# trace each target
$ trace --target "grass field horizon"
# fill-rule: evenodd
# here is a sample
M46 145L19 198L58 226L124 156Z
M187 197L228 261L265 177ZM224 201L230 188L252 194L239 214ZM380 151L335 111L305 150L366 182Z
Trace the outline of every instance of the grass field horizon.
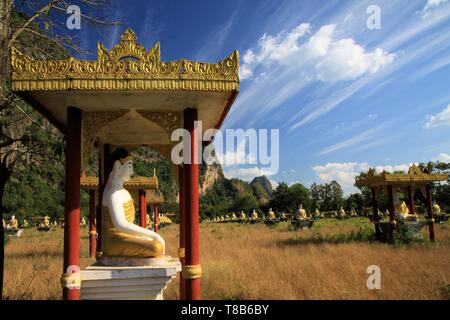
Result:
M270 226L262 224L209 223L200 225L200 251L202 258L202 298L234 300L245 299L440 299L450 299L450 223L436 225L437 243L428 243L427 228L423 229L425 242L405 245L394 245L376 242L359 241L350 237L351 232L372 230L373 226L366 217L345 220L325 219L316 222L311 230L292 231L288 222ZM11 238L5 249L5 276L4 299L61 299L59 280L62 270L63 230L59 228L50 233L41 233L33 229L26 229L20 238ZM174 224L161 230L161 235L166 239L168 255L175 256L178 248L178 225ZM381 269L381 290L369 290L366 286L368 265L378 265ZM88 257L88 230L83 228L81 243L81 268L96 262ZM164 299L179 299L178 276L164 291Z

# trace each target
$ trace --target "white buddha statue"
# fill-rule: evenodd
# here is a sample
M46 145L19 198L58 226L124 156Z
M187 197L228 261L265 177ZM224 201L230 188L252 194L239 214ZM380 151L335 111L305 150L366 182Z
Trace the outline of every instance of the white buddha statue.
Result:
M119 257L150 258L163 256L165 252L165 242L161 236L154 232L134 224L135 216L134 202L130 194L124 187L124 183L130 179L133 172L133 160L124 149L119 148L112 153L113 168L104 190L102 202L102 255L109 257L115 256Z
M346 215L345 211L342 206L339 211L339 217L345 217Z

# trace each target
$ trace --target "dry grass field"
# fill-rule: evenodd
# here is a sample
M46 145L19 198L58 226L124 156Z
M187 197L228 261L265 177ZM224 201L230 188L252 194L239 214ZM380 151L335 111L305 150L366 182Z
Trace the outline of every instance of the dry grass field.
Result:
M201 249L203 273L202 282L202 298L207 299L450 299L450 223L436 226L437 243L431 244L427 239L424 243L398 246L379 243L360 242L356 240L344 241L333 241L331 237L341 234L348 234L361 228L373 228L367 219L359 218L342 221L324 219L315 224L312 230L292 231L287 223L275 225L201 224ZM5 299L60 299L59 277L62 271L62 259L63 237L62 228L50 233L41 233L28 228L20 238L12 238L6 248L5 273ZM160 231L168 246L168 254L174 256L178 247L178 225L172 225ZM369 265L379 265L381 269L381 290L369 290L366 286L367 275L366 270ZM94 262L88 258L88 240L87 230L82 231L82 268ZM165 292L165 299L178 299L178 278L168 286Z

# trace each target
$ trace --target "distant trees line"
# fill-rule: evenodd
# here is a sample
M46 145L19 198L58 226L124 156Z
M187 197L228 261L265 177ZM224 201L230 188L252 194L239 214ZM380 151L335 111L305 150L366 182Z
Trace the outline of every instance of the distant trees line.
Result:
M345 197L342 187L337 181L321 184L315 183L308 188L298 182L290 186L282 182L273 190L267 177L263 176L254 179L251 184L238 179L219 179L200 200L200 217L207 218L218 216L232 212L238 213L242 211L248 214L254 209L259 213L267 213L270 207L276 212L294 213L301 204L309 213L318 209L322 211L337 211L342 207L346 211L354 210L361 214L365 208L371 208L372 197L370 187L359 187L357 192ZM444 209L450 208L450 181L434 184L431 189L433 199ZM450 163L438 162L419 163L421 169L426 168L431 172L450 172ZM419 192L415 192L414 198L416 209L419 213L425 211L425 197ZM387 193L381 193L378 203L380 210L385 211L388 206ZM362 173L358 176L364 176L368 173Z
M271 207L275 212L295 213L301 203L308 212L312 212L318 209L322 211L330 211L339 210L342 206L347 212L353 209L359 212L371 206L371 192L369 188L359 188L358 192L349 195L345 197L341 186L337 181L321 184L315 183L309 188L299 183L289 185L282 182L273 190L268 178L264 176L256 178L250 183L237 179L228 179L224 177L220 166L214 165L217 172L218 178L214 183L200 198L200 216L204 219L222 215L233 212L238 213L242 211L248 214L255 210L259 213L267 213ZM63 218L64 198L64 172L63 161L57 165L51 162L27 167L19 167L13 174L11 180L7 183L4 201L4 214L15 214L19 220L39 215L47 215L54 219ZM155 168L159 181L159 187L166 201L160 206L160 212L170 212L178 214L178 205L177 201L178 187L173 178L170 168L170 162L149 149L141 148L135 153L134 170L136 175L150 176ZM450 208L450 183L434 184L432 188L433 199L443 208ZM447 172L450 168L450 163L434 162L428 162L419 166L426 167L432 172ZM425 200L421 192L415 192L415 199L417 211L425 211ZM88 193L81 192L82 214L88 216ZM383 192L378 202L381 211L387 210L387 196ZM96 166L97 160L94 154L87 174L96 175ZM205 179L206 171L205 167L200 167L200 185ZM360 177L367 174L361 172Z

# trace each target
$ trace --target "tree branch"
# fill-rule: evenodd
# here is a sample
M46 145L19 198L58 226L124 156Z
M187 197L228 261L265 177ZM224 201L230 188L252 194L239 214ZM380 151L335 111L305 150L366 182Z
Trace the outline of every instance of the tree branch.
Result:
M8 47L10 49L11 45L24 30L36 19L44 13L51 9L59 0L54 0L47 5L43 7L39 10L31 17L20 27L16 29L14 33L12 34L9 42Z

